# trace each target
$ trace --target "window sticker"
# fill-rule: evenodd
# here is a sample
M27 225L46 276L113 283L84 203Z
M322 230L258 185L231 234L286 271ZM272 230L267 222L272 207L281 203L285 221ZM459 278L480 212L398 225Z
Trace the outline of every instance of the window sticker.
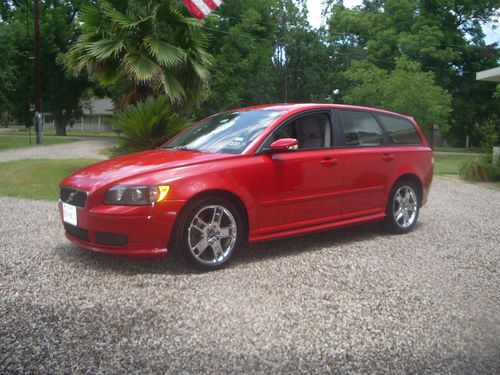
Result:
M239 148L242 144L244 140L244 138L242 137L236 137L227 144L228 147L233 148Z

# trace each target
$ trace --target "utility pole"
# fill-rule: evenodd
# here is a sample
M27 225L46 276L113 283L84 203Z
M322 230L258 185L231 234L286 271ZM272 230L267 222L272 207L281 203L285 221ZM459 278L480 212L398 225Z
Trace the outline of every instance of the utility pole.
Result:
M40 73L41 69L40 58L40 13L39 0L34 0L34 39L35 61L35 115L36 143L41 145L43 142L43 129L41 109L41 82Z
M30 86L30 58L31 52L27 47L26 52L26 107L27 113L30 113L31 108L30 107L30 94L29 90ZM26 36L28 41L30 38L30 16L31 12L30 11L29 0L26 0ZM27 124L29 135L29 141L30 147L32 143L31 134L31 124Z

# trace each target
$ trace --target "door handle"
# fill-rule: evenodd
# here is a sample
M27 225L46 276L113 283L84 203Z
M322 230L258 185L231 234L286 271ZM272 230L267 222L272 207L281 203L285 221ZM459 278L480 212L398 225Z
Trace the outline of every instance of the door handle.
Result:
M332 166L338 164L339 159L326 158L322 160L320 162L322 165L327 167Z
M383 160L386 161L390 161L394 159L396 157L392 154L383 154L382 157Z

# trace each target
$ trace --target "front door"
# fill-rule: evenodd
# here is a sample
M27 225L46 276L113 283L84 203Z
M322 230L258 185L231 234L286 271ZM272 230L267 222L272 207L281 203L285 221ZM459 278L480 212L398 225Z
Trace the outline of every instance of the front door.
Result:
M264 147L268 146L274 141L281 138L296 138L299 143L299 150L293 151L262 155L262 171L259 190L258 229L256 234L263 235L331 222L340 219L341 212L344 163L342 159L336 156L336 151L332 147L332 130L329 112L307 114L287 122L276 130L272 136L265 142Z

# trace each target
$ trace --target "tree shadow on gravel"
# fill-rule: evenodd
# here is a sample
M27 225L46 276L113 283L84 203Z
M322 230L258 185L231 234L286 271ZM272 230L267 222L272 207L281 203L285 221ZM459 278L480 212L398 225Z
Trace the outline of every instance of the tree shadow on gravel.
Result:
M377 223L372 223L363 225L313 234L304 235L254 244L244 245L234 256L232 262L228 265L229 269L256 262L263 263L277 258L294 256L306 252L313 252L328 248L335 248L380 237L387 236ZM150 260L131 259L124 257L90 252L68 242L62 243L55 247L54 251L62 261L73 267L90 268L100 271L115 272L124 275L149 274L161 274L182 275L200 273L185 266L172 254L162 258Z

